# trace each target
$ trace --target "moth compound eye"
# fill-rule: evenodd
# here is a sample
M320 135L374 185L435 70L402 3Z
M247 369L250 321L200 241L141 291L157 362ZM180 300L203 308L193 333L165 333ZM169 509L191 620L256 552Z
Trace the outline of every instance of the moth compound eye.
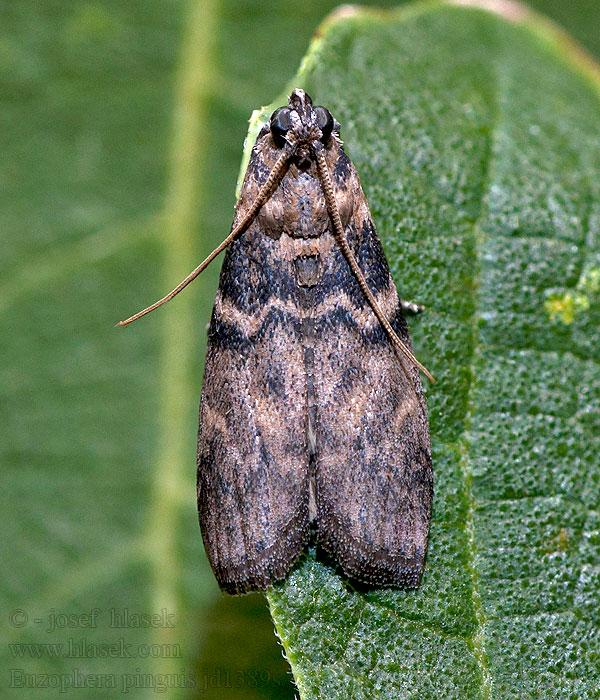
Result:
M329 140L334 126L334 121L330 112L324 107L319 106L314 109L317 116L317 123L322 133L321 141L325 143Z
M278 109L271 115L270 125L271 133L276 146L280 148L284 146L286 140L285 138L287 133L291 127L290 110L288 107L283 107Z

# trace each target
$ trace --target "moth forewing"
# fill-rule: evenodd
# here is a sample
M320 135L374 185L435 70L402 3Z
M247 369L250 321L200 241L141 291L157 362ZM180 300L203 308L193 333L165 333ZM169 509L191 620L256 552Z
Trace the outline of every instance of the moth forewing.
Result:
M418 587L427 548L433 481L427 412L418 369L431 376L415 358L399 299L355 169L344 151L337 123L324 107L314 107L307 93L297 88L257 136L236 208L232 232L218 248L168 296L122 323L127 324L172 298L227 245L209 331L198 435L198 503L200 523L206 549L220 587L233 594L262 588L284 578L309 542L311 531L347 577L370 585Z
M221 586L233 593L262 587L285 576L308 542L310 520L314 521L317 540L348 577L376 586L418 586L426 551L432 493L432 471L426 406L417 368L397 352L338 241L315 152L302 145L316 113L307 95L298 89L290 96L289 106L273 114L272 123L260 132L249 163L240 198L243 208L254 199L277 160L286 131L292 132L297 153L251 226L230 246L224 262L211 326L201 406L198 464L200 522L210 559ZM327 170L344 238L377 305L409 353L413 351L398 296L357 175L333 126L329 137L317 147Z

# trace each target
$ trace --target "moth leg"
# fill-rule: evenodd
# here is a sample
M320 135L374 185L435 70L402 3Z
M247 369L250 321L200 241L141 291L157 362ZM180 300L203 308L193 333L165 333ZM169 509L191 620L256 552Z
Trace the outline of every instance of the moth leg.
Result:
M423 312L426 306L418 304L413 302L404 300L400 300L400 304L403 312L408 313L410 315L416 315Z

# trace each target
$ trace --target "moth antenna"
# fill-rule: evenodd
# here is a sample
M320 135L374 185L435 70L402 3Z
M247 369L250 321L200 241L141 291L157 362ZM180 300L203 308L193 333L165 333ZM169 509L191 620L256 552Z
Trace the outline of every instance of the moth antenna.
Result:
M296 148L296 142L288 140L284 151L276 162L259 192L246 213L238 224L213 252L170 292L160 300L125 320L119 321L118 326L126 326L171 300L199 275L214 259L221 252L252 223L261 208L269 198L276 186L289 159L293 154Z
M346 239L335 197L330 175L326 160L324 148L315 149L319 174L328 210L333 223L334 233L336 240L348 262L352 271L376 316L399 351L414 365L425 374L431 382L435 382L433 375L421 364L398 336L385 316L368 285L366 280Z

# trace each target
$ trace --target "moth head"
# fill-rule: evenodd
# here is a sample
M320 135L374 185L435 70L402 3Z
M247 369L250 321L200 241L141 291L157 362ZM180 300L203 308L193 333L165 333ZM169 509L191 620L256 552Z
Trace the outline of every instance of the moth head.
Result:
M274 111L270 120L270 130L274 145L278 148L283 148L286 143L295 143L300 150L304 150L304 146L308 147L319 142L325 146L328 144L333 133L339 135L340 127L331 114L325 107L319 106L313 107L312 100L303 90L297 89L292 92L287 106L281 107Z

